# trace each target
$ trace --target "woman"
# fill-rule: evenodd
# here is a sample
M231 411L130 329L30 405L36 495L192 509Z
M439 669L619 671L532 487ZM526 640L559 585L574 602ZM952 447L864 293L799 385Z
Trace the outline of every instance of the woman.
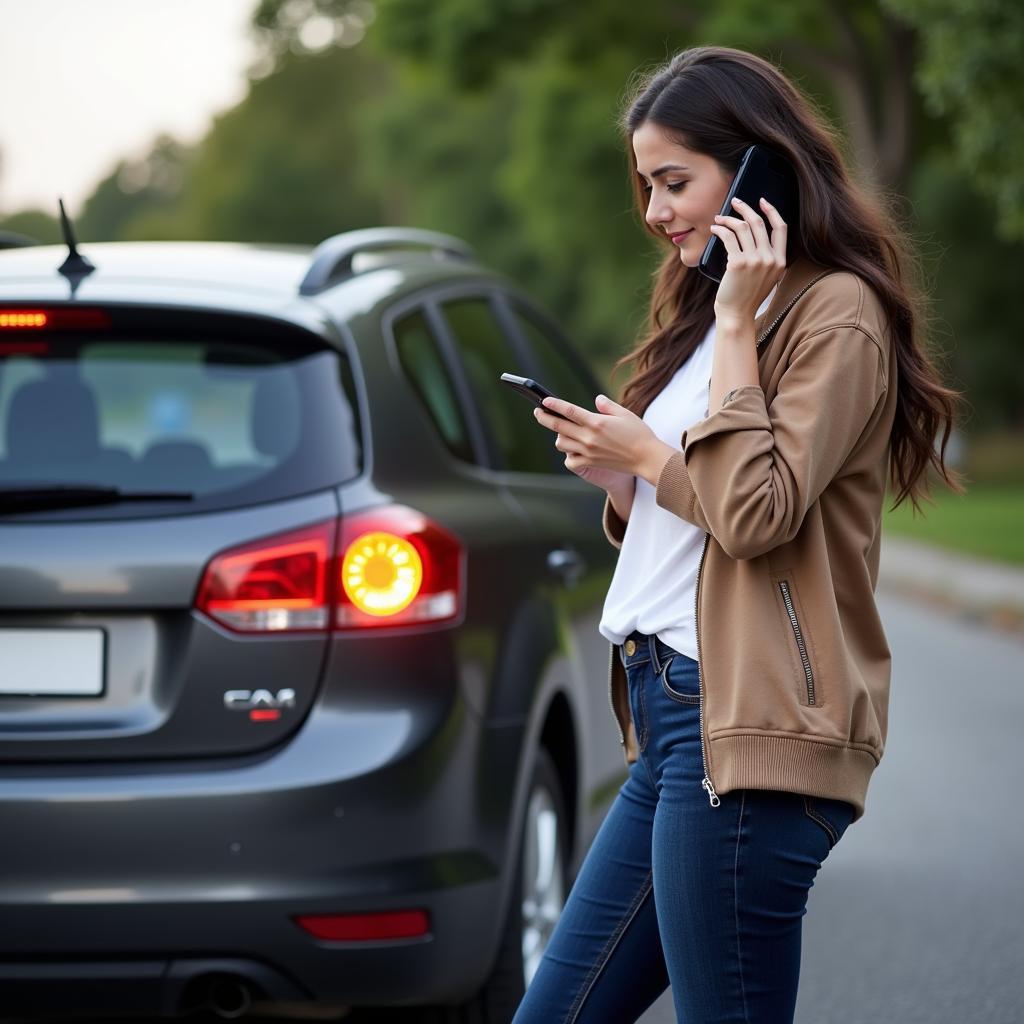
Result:
M639 84L622 121L640 210L667 250L652 296L649 337L615 366L636 363L620 404L598 395L594 412L551 398L535 413L572 471L607 492L603 524L608 540L621 550L599 628L611 644L611 698L629 772L583 863L514 1023L634 1022L670 983L680 1023L782 1024L793 1019L799 975L802 917L816 872L849 825L863 814L868 781L882 754L886 735L891 656L874 601L887 470L914 504L930 463L962 494L942 462L959 394L942 386L917 337L922 299L903 279L908 257L891 217L871 204L851 181L832 133L810 104L771 64L749 53L719 46L683 50ZM731 215L718 216L742 154L753 142L776 149L794 164L800 188L799 230L793 233L770 203L757 211L737 202ZM718 285L695 270L712 234L725 243L729 266ZM940 424L945 426L939 456L932 445Z

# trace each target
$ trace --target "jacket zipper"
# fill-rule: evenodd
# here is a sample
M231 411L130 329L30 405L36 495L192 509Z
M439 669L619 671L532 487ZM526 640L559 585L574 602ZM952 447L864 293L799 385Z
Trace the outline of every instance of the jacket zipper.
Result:
M711 534L706 532L696 574L694 620L696 637L699 693L698 712L702 762L704 774L701 785L707 793L711 807L720 806L721 801L715 789L708 767L705 744L703 717L703 711L705 702L700 653L700 636L698 610L699 606L699 592L700 576ZM756 343L757 350L770 334L772 330L792 305L792 301L776 318ZM708 392L708 406L710 406L711 383L709 379Z
M828 270L823 273L818 275L809 282L789 301L785 307L762 334L761 338L757 342L755 347L759 349L763 343L770 335L774 328L784 317L799 298L816 282L834 271Z
M615 721L621 747L625 745L625 737L622 730L614 703L612 694L613 686L613 675L614 673L613 662L615 654L615 646L610 644L609 653L609 674L608 697L613 719Z
M809 706L815 704L813 675L802 634L791 597L788 583L780 579L779 584L795 636L804 668Z
M702 759L704 774L701 785L707 791L711 807L717 807L721 803L710 777L705 751L703 718L704 694L700 661L700 636L698 616L700 574L711 534L706 532L701 555L698 565L695 586L695 607L694 616L697 650L698 677L700 698L698 703L699 725Z

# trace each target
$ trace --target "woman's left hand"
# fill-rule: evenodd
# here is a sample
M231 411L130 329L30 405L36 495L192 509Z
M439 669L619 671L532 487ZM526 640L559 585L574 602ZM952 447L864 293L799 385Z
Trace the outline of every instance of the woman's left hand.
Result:
M762 197L760 201L772 227L770 240L763 218L746 203L734 197L733 204L739 216L716 215L715 222L709 229L725 243L728 254L727 269L719 285L714 305L716 322L720 324L726 320L742 325L754 322L760 304L786 271L787 226L776 209Z
M555 447L566 454L565 465L570 469L581 466L593 466L645 477L660 470L660 466L675 450L661 441L639 416L603 395L599 395L595 403L601 411L595 413L558 398L548 397L543 400L544 407L560 414L564 419L540 409L535 409L535 416L539 423L556 433Z

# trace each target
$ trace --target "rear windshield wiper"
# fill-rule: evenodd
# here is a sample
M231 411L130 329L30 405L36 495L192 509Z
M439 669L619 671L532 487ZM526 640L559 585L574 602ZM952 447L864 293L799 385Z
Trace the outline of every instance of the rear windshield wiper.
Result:
M133 501L190 501L194 499L194 493L182 491L127 491L110 486L70 485L54 485L41 487L0 487L0 513L20 512L118 503Z

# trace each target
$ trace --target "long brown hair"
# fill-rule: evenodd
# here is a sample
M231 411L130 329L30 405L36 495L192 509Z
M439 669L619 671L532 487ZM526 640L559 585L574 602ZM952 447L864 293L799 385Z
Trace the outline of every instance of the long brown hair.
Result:
M646 334L633 350L615 362L611 375L629 363L636 367L623 389L621 404L640 416L698 345L714 321L715 282L681 263L676 246L646 221L647 196L633 162L632 135L645 122L655 124L680 145L713 158L728 175L734 174L748 145L759 142L786 155L797 171L800 195L799 225L788 239L789 263L802 255L821 265L854 272L876 291L894 333L898 395L890 446L890 477L898 489L894 509L909 495L916 514L918 494L928 495L926 472L931 463L956 493L964 493L961 475L945 467L945 450L962 393L945 387L918 337L929 311L913 249L891 210L891 197L870 198L851 178L844 164L837 136L817 107L768 61L742 50L716 46L700 46L680 51L666 63L639 76L630 89L620 123L638 210L645 229L663 241L667 252L655 275ZM940 425L944 426L939 453L933 443Z

